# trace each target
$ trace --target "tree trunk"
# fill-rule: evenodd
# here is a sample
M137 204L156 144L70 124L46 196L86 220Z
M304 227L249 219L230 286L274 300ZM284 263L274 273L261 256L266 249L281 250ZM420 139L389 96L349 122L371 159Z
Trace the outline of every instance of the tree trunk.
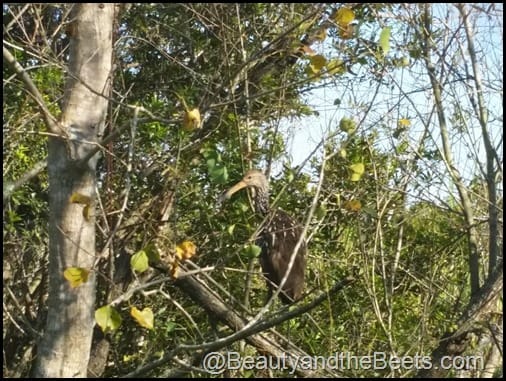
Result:
M95 276L93 270L95 259L95 195L97 154L89 160L82 160L94 147L103 132L110 88L110 78L112 63L112 36L114 12L114 4L75 4L71 13L71 22L67 31L70 37L69 64L62 117L60 123L61 135L49 138L48 147L49 200L50 215L49 224L49 279L47 323L43 338L39 344L34 373L35 377L86 377L94 324ZM68 267L80 267L91 271L87 281L72 289L63 274ZM77 193L81 199L78 203L71 203L70 198Z

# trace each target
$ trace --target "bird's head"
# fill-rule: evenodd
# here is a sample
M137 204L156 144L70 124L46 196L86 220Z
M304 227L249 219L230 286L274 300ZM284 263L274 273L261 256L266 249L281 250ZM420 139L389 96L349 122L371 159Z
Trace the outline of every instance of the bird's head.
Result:
M244 175L243 179L226 191L221 195L221 200L228 199L235 193L240 190L244 188L256 188L256 190L264 194L267 194L269 185L266 177L261 171L257 170L250 170Z

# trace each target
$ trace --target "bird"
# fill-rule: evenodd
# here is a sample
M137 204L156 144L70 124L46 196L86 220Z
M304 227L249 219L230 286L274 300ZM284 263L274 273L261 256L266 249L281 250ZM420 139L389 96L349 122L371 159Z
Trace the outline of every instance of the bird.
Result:
M303 231L302 227L287 213L280 208L271 210L269 203L269 183L265 175L259 170L249 170L240 181L221 194L221 200L228 199L239 190L246 188L252 188L255 211L264 217L265 223L260 232L255 244L261 248L260 258L260 265L265 276L268 288L268 301L272 296L273 292L278 288L288 269L292 255ZM304 238L298 248L290 273L279 294L280 300L285 304L291 304L301 298L304 287L307 245Z

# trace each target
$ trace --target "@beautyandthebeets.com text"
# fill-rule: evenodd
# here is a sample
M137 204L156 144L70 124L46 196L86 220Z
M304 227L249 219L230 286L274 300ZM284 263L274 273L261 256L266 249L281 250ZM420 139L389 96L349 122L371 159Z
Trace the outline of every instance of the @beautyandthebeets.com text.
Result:
M374 352L370 355L358 356L348 352L337 352L329 356L303 356L285 355L278 357L260 355L256 356L242 356L237 352L210 352L204 357L202 365L205 370L212 374L220 374L227 370L276 370L287 371L291 374L298 370L315 371L323 369L332 370L414 370L430 369L434 366L431 357L419 355L398 357L389 355L383 352ZM484 362L481 356L448 356L442 358L439 364L434 365L443 369L464 370L483 369Z

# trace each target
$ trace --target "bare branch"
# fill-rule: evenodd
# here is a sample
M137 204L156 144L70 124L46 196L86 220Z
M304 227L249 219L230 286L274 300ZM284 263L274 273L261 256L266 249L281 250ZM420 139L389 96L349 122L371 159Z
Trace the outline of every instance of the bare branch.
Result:
M20 76L22 80L25 84L29 92L32 96L38 105L41 111L44 116L48 129L52 132L56 134L62 134L62 129L58 125L58 123L49 110L46 105L41 94L31 78L24 69L4 45L3 50L3 55L4 59L8 62L14 71Z

